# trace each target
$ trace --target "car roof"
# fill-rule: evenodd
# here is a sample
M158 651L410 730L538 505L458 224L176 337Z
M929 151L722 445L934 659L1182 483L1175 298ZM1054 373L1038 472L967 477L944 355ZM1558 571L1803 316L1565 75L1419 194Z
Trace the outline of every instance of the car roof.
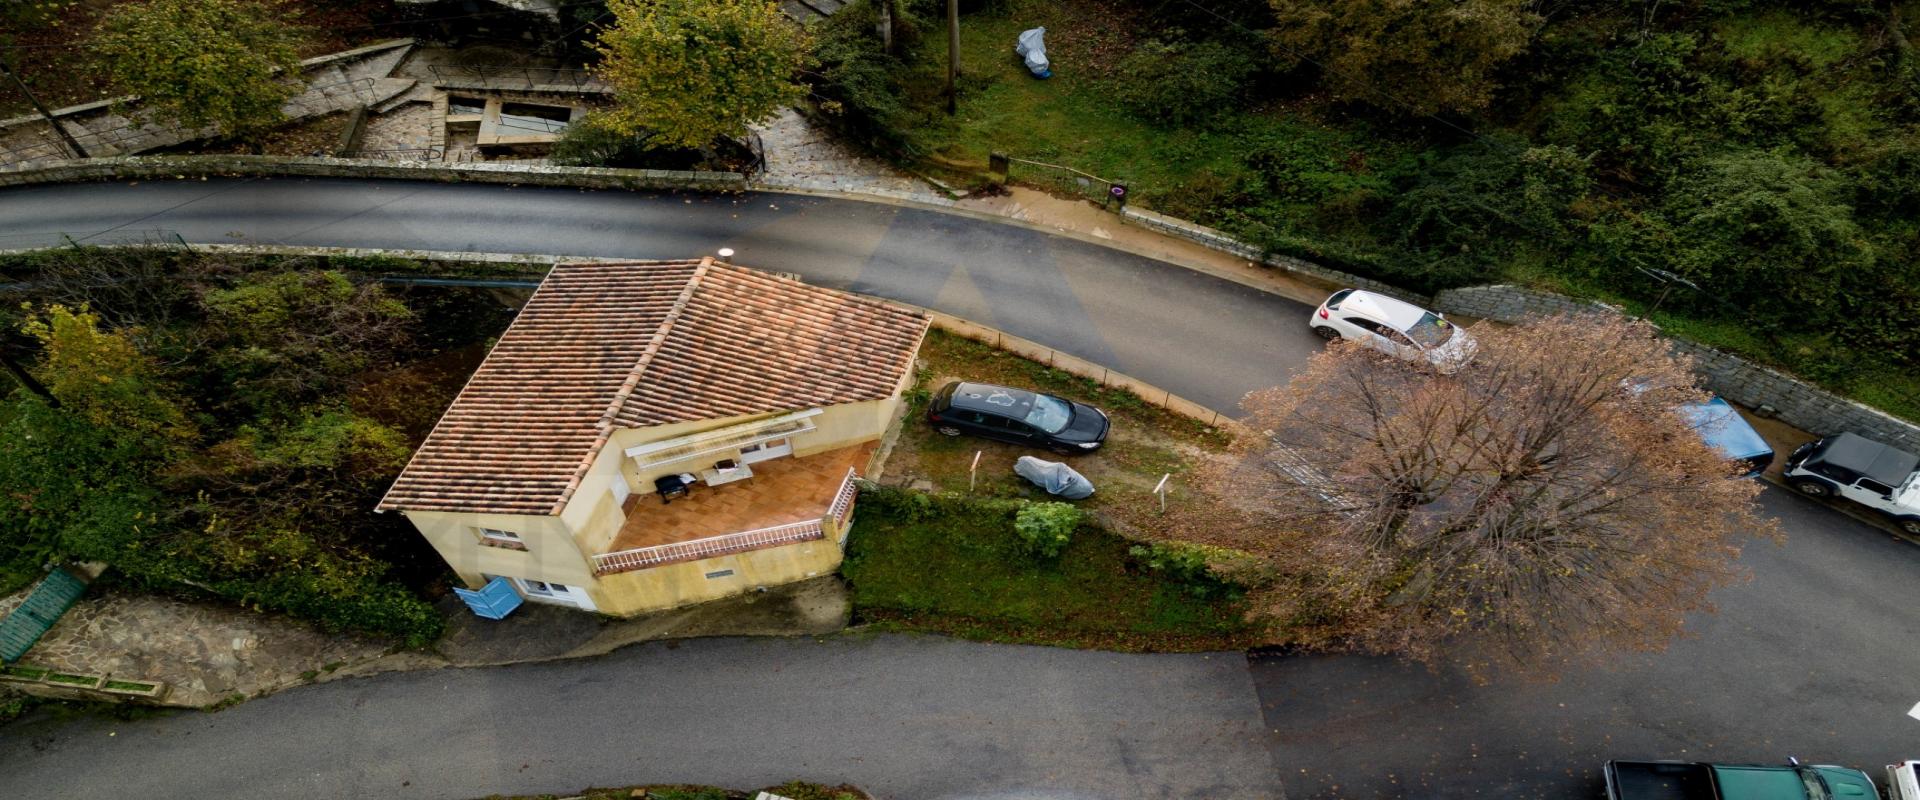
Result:
M1036 393L1025 390L985 383L962 382L956 385L947 402L954 408L991 413L1023 419L1031 412Z
M1833 464L1856 472L1890 486L1900 486L1920 465L1920 457L1850 433L1841 433L1826 440L1817 458L1820 462Z
M1345 311L1352 309L1402 330L1410 328L1417 323L1429 312L1424 308L1381 294L1360 290L1355 290L1340 303L1340 310Z

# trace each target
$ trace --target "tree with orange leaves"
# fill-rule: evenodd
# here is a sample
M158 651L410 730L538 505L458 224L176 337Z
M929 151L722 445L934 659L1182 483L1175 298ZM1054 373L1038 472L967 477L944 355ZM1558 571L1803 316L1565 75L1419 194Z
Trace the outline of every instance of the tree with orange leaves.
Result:
M1305 640L1433 661L1442 658L1547 669L1568 659L1624 650L1658 650L1682 630L1686 614L1707 608L1707 592L1739 575L1733 564L1744 536L1774 532L1752 503L1760 488L1705 443L1675 409L1705 399L1682 359L1646 323L1597 314L1536 319L1515 327L1475 329L1481 347L1473 365L1447 376L1345 342L1332 345L1287 385L1248 395L1249 433L1239 452L1207 477L1210 491L1232 499L1248 534L1291 579L1266 595L1266 609Z

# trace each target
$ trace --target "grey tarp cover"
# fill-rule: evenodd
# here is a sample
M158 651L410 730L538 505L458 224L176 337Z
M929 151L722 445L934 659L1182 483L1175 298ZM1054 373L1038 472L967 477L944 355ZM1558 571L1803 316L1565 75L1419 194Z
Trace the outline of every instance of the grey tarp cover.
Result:
M1022 32L1018 37L1015 50L1017 55L1023 57L1024 64L1033 75L1042 78L1050 77L1050 64L1045 52L1044 36L1046 28L1040 27Z
M1022 456L1017 461L1014 469L1017 474L1046 490L1049 494L1072 500L1085 499L1094 493L1094 487L1085 477L1063 463L1046 461L1032 456Z

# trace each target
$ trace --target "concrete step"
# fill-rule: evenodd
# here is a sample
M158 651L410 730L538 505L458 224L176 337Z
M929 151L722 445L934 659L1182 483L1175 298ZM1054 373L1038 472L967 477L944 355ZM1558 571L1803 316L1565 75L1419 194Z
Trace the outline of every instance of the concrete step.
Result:
M410 44L403 47L399 47L384 51L351 65L349 69L353 77L365 77L384 78L392 76L396 68L411 54L414 46Z
M395 78L389 77L376 80L374 87L375 100L369 104L369 109L375 113L385 113L399 106L417 99L426 99L414 97L415 91L420 85L418 80L410 78Z
M824 12L798 0L784 0L780 4L781 9L789 18L802 23L825 16Z

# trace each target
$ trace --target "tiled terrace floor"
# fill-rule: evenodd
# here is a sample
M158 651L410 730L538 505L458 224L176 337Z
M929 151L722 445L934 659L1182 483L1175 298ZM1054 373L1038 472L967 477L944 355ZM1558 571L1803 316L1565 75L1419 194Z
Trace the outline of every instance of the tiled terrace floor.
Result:
M753 478L712 487L702 483L695 485L689 494L663 505L657 494L635 492L626 504L627 520L606 551L611 552L693 540L822 518L850 468L864 470L878 442L872 442L799 458L783 457L752 464Z

